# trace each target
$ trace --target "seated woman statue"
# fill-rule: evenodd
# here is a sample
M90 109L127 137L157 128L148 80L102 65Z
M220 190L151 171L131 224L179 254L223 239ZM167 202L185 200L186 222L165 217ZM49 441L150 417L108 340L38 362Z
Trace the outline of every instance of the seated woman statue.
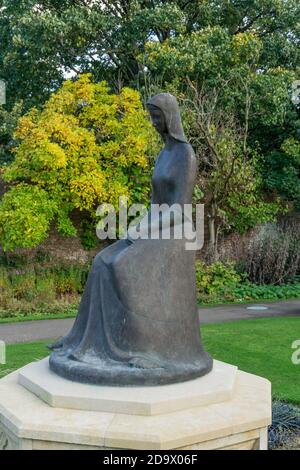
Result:
M117 241L101 251L95 258L89 275L75 323L69 334L51 346L50 367L57 374L71 380L86 383L121 386L130 385L159 385L184 381L205 375L212 369L212 359L204 350L201 342L196 297L195 274L195 250L186 249L187 238L175 236L175 229L184 224L183 208L185 204L191 204L197 169L197 163L194 153L183 132L177 99L169 93L161 93L151 98L147 104L153 125L163 139L164 146L156 161L152 182L151 208L146 218L150 223L150 231L144 219L135 230L128 230L126 238ZM158 204L168 208L174 205L178 208L169 217L171 227L169 239L162 236L164 218L170 215L170 210L166 209L160 212L154 209Z

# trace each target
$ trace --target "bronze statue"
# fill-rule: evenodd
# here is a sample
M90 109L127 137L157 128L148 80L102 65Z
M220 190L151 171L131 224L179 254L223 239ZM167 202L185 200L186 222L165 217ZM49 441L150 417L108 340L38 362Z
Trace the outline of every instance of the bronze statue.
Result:
M204 351L201 340L196 298L195 275L195 251L185 249L185 239L151 239L144 238L141 229L139 238L133 239L129 230L127 238L121 239L104 249L95 258L88 279L74 326L68 335L51 346L50 368L59 375L74 381L105 385L159 385L189 380L206 374L212 369L212 358ZM180 207L191 203L197 168L195 155L183 132L177 99L169 93L161 93L151 98L147 105L154 127L162 137L165 144L156 161L152 182L152 204L176 204ZM150 218L151 230L160 232L161 222ZM182 215L172 217L172 224L182 224Z

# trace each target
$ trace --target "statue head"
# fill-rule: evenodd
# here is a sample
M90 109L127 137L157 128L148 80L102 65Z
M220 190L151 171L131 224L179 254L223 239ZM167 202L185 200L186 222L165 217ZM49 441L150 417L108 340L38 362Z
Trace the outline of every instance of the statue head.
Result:
M171 136L178 141L187 143L187 140L185 136L181 121L180 113L178 103L175 97L169 93L160 93L150 98L147 102L147 107L149 111L153 126L165 140L166 134Z

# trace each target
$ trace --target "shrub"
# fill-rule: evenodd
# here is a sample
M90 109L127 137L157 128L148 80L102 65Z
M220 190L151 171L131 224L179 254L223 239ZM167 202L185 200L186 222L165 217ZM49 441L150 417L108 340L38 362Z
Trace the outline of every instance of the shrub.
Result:
M219 301L219 299L223 299L223 301L231 301L235 300L233 292L235 288L241 280L241 275L237 273L232 263L223 264L219 261L207 266L199 260L196 264L196 281L198 294L200 301Z
M4 250L14 250L19 247L28 248L36 246L47 237L51 221L55 223L59 233L68 236L74 236L77 232L69 216L75 210L85 213L87 217L95 221L95 210L100 203L118 204L120 196L128 196L129 203L149 201L150 183L148 158L157 142L157 138L142 106L139 93L129 88L123 88L119 94L111 93L106 82L93 83L89 75L83 75L76 81L66 81L60 90L52 95L41 110L33 109L20 119L16 135L19 141L14 162L5 168L3 178L14 185L5 194L0 204L0 240Z
M13 296L18 300L32 301L35 297L36 285L36 277L34 271L14 270L10 272L10 285L13 292Z
M292 279L296 274L300 265L300 229L299 224L295 223L278 224L270 223L261 228L258 234L251 241L248 251L246 265L246 270L250 281L259 284L282 284Z
M56 299L56 295L55 284L54 279L50 276L43 276L45 277L36 276L35 291L35 303L41 308L47 308L48 305L54 303Z
M97 245L98 240L96 235L95 228L92 222L85 219L81 221L80 228L81 228L80 237L81 243L84 248L88 250L95 248Z
M279 401L274 401L272 409L272 424L269 428L269 446L270 450L294 447L297 442L296 441L300 439L300 409L287 403Z
M55 288L57 295L60 296L68 294L82 294L84 287L86 281L87 273L86 269L76 266L71 266L67 268L62 268L55 270L54 276Z
M22 270L13 268L5 267L0 267L0 317L7 317L21 314L24 315L37 312L42 313L58 313L67 311L72 307L75 313L87 278L89 267L84 265L78 265L46 267L42 265L25 265Z
M50 225L50 222L54 215L56 210L56 202L50 199L48 194L44 189L24 183L21 183L16 186L11 188L4 196L0 204L0 233L1 245L4 250L27 246L35 246L47 236Z
M284 285L259 285L253 284L248 281L245 281L235 287L232 295L235 301L245 303L250 301L269 300L284 300L291 299L300 298L300 282L295 279L295 281Z
M234 302L246 303L250 301L269 300L281 300L295 298L300 298L300 280L297 276L289 283L282 285L258 285L250 282L245 273L237 272L234 264L230 263L225 264L217 262L207 266L199 261L196 264L196 279L198 300L199 304L208 304Z

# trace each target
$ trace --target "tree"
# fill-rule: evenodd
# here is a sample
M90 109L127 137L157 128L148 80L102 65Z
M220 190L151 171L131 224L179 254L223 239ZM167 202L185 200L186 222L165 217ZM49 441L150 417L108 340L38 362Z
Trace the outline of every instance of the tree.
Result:
M12 185L0 203L0 239L4 250L12 250L18 247L33 247L42 241L47 235L50 224L54 220L60 233L70 236L75 234L76 230L70 218L71 211L78 210L95 220L95 211L98 205L105 202L117 206L119 196L127 196L130 202L144 202L149 199L149 164L147 156L150 156L151 146L156 144L156 137L142 107L138 92L124 87L119 94L112 94L105 82L94 84L88 75L83 75L76 82L66 81L58 92L52 95L41 111L34 108L20 119L16 135L20 142L17 148L15 161L5 169L4 179Z
M22 114L23 108L22 102L20 102L15 104L10 112L5 109L5 107L0 105L0 166L8 164L13 160L13 150L17 143L17 142L13 135L17 125L17 123Z
M293 205L298 210L300 210L300 142L294 138L288 138L282 144L280 150L272 151L268 154L266 156L263 169L265 185L269 191L276 191L285 200Z
M123 85L131 85L135 82L140 69L137 56L143 49L145 43L153 34L163 41L176 24L181 32L184 28L180 9L171 3L159 2L138 2L134 1L116 2L73 0L58 1L54 0L23 0L17 3L12 0L0 0L1 17L0 22L0 38L1 42L0 61L1 78L7 81L8 106L12 106L15 101L23 100L27 109L34 105L41 105L62 82L66 74L76 75L91 71L97 81L105 79L118 90Z
M247 33L255 34L261 40L263 50L259 66L263 69L281 67L292 69L299 65L299 50L298 45L300 33L299 25L300 9L298 0L210 0L188 1L184 0L170 1L150 0L140 1L132 0L111 2L99 0L90 1L86 0L24 0L17 2L10 0L0 0L1 15L0 22L0 37L1 41L0 64L2 78L8 81L8 99L10 104L21 99L29 106L42 104L53 90L59 87L64 78L64 73L71 73L75 75L85 72L92 72L97 80L106 80L117 87L121 84L135 86L143 70L139 58L148 42L163 44L167 40L181 35L187 38L193 33L201 31L208 27L218 27L232 36Z
M0 54L1 78L7 80L8 98L6 110L9 114L15 102L23 101L24 111L34 105L40 108L54 90L58 89L66 74L75 77L84 72L91 72L97 81L105 80L116 93L125 85L139 90L143 98L151 92L169 91L183 98L188 96L187 77L209 96L214 96L217 91L216 116L221 112L233 118L238 135L242 138L243 154L261 156L262 187L274 197L278 194L296 204L295 195L280 190L285 184L278 171L275 184L266 178L273 172L272 167L278 163L278 155L282 156L281 169L286 153L281 149L284 142L292 138L299 141L299 111L290 100L291 82L299 78L300 62L300 5L298 0L178 0L174 1L146 0L105 1L73 0L23 0L17 3L12 0L0 0L1 13L0 24L1 49ZM6 160L10 160L9 150L14 144L13 136L6 133L0 139ZM288 170L293 173L293 186L297 187L299 176L298 168L293 165ZM191 127L188 118L185 126Z
M246 136L247 128L239 128L234 116L230 115L218 108L218 93L214 89L214 95L208 95L197 89L197 86L189 81L189 97L184 97L182 103L185 108L185 114L189 116L189 133L199 160L199 183L203 191L209 230L209 251L212 261L218 257L218 240L221 232L235 230L242 233L258 224L273 220L279 211L283 211L283 207L278 200L272 202L264 200L262 193L262 179L258 171L257 156L249 153Z

